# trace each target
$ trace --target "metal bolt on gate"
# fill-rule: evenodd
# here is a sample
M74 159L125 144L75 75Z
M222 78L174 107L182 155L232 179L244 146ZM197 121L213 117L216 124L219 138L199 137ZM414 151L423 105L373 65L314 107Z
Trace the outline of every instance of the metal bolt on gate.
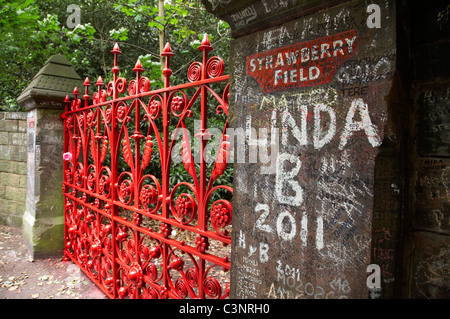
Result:
M168 42L161 55L165 57L165 67L163 71L164 88L150 91L150 80L142 74L144 70L139 60L135 64L136 79L129 81L119 76L118 57L121 53L119 46L115 45L111 51L114 56L113 79L105 86L100 76L95 84L96 91L91 98L89 90L91 85L87 77L84 83L84 96L75 87L72 100L65 98L64 129L64 174L63 191L65 206L65 260L72 260L110 298L226 298L229 294L229 282L222 280L222 274L230 269L229 248L231 236L232 206L228 199L216 197L224 192L232 194L232 187L218 184L218 178L226 171L229 158L229 138L225 133L228 126L228 112L229 76L224 74L224 61L218 57L207 58L212 48L206 34L199 48L203 53L203 61L191 63L187 75L189 83L175 86L170 86L170 59L173 54ZM212 99L219 104L215 111L224 116L223 133L213 162L209 167L204 155L211 134L208 131L208 105ZM199 160L194 162L194 150L191 146L187 123L193 121L194 108L199 108L200 126L194 137L199 139ZM182 165L189 178L180 182L169 182L175 165ZM214 84L224 87L220 95L212 88ZM210 249L213 245L223 248L216 254ZM172 159L182 157L178 164Z

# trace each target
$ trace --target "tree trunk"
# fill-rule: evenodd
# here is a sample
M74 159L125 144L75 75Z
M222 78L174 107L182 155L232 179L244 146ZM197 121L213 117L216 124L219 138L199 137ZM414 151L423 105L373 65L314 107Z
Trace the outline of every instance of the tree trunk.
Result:
M160 54L163 52L165 44L165 28L163 28L159 30L159 42ZM159 0L158 5L159 9L158 16L163 18L164 16L164 0ZM161 69L163 72L164 66L164 57L162 56L160 56ZM164 82L164 77L162 74L162 78Z

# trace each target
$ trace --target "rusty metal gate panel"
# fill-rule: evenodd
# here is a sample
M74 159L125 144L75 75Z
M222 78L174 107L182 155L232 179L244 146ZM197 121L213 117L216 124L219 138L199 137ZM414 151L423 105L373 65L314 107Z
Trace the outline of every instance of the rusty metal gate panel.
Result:
M232 206L229 200L233 191L230 186L219 184L219 177L225 173L229 159L229 136L225 134L228 124L228 111L229 75L223 75L224 63L220 57L207 57L212 48L206 34L199 48L203 53L203 61L190 64L187 75L188 83L175 86L170 85L170 59L173 54L168 43L164 49L165 67L163 71L164 87L150 92L150 80L142 75L144 71L138 59L135 66L136 79L129 81L119 76L118 57L121 53L117 43L111 52L114 56L113 79L106 86L100 76L95 84L95 93L91 96L89 79L84 81L84 96L75 87L72 100L66 97L64 118L64 173L63 192L65 204L65 260L73 260L109 298L226 298L229 293L229 278L224 275L230 268ZM205 160L210 138L207 121L210 109L224 117L224 128L211 162ZM181 165L189 179L179 181L173 172L177 165ZM199 113L197 130L190 139L189 122L194 120L194 113ZM194 148L196 138L199 146L198 155ZM171 122L177 129L169 130ZM227 198L220 197L225 191Z

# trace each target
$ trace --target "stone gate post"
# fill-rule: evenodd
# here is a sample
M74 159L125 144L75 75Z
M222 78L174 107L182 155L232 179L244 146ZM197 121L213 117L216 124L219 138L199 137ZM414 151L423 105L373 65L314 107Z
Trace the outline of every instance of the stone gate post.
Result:
M64 55L55 55L50 57L43 67L35 76L30 84L21 94L17 100L27 110L27 176L26 209L23 216L23 233L26 245L33 259L62 253L64 242L64 233L63 198L61 189L63 178L63 121L60 117L64 111L63 98L72 91L74 87L82 85L82 80L72 67Z

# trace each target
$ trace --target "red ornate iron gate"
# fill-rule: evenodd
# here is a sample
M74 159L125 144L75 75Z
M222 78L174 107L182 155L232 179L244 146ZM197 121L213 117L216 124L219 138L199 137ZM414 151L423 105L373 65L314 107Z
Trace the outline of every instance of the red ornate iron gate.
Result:
M96 82L97 89L90 105L89 80L84 81L85 93L80 100L78 88L74 89L72 100L65 98L64 174L63 191L65 203L65 260L72 260L111 298L226 298L229 293L229 281L221 279L230 266L229 258L231 239L232 208L229 200L217 196L224 193L232 194L232 187L218 184L218 178L225 172L229 158L229 138L226 134L228 110L229 75L224 75L224 62L218 57L208 58L208 52L213 49L206 34L199 48L203 53L203 61L192 63L187 73L189 84L170 86L170 59L173 54L168 43L164 49L165 65L163 72L164 88L150 91L150 80L142 75L143 69L138 59L135 66L136 78L127 83L125 78L119 77L118 56L121 52L117 43L111 51L114 55L113 78L105 91L101 76ZM212 99L219 104L215 111L224 116L224 125L213 163L206 162L206 147L211 136L208 130L208 105ZM194 108L199 108L200 126L194 137L199 139L199 159L194 162L195 154L189 135L188 122L193 120ZM171 176L176 165L183 165L190 180L176 181ZM215 92L213 85L218 86L222 94Z

